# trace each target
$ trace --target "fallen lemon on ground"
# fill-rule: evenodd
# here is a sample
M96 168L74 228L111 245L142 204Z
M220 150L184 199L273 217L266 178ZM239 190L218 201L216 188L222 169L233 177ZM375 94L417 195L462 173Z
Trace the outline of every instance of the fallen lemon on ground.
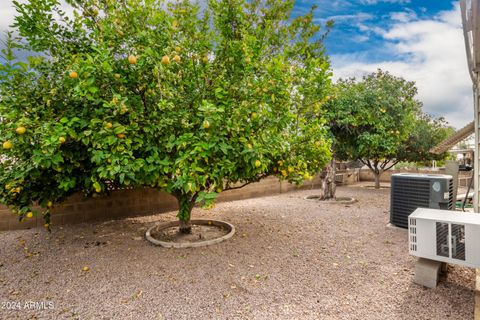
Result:
M91 269L87 266L84 266L82 269L82 271L87 272Z

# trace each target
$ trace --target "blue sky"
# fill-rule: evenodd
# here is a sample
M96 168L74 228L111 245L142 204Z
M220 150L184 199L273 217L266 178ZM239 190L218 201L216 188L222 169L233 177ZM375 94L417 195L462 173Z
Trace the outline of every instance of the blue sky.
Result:
M350 1L340 0L296 0L295 14L305 13L314 4L318 6L315 15L316 21L323 24L330 19L334 20L335 24L325 43L327 52L330 57L335 78L359 77L380 68L411 81L415 81L419 90L419 98L424 104L424 111L435 116L444 116L454 127L459 128L473 120L472 86L468 74L458 1L442 0L354 0Z
M329 54L339 54L354 53L359 51L364 52L369 61L382 61L385 55L395 54L382 48L386 40L373 31L377 28L387 29L396 23L397 19L406 18L415 16L419 19L432 19L442 11L451 10L454 3L447 0L412 1L398 0L356 0L352 1L338 0L297 0L296 5L296 13L300 14L307 11L314 3L318 6L316 13L316 21L323 23L329 19L335 20L335 25L330 36L327 40L326 45ZM402 56L394 56L391 58L402 59Z
M473 120L472 86L468 74L458 1L446 0L296 0L294 15L306 13L313 4L318 6L315 15L315 21L323 24L333 18L335 24L325 43L327 52L331 60L334 78L360 77L379 68L411 81L415 81L419 90L418 98L424 103L424 111L435 116L444 116L454 127L459 128ZM10 0L0 0L0 30L5 30L13 20L14 11Z

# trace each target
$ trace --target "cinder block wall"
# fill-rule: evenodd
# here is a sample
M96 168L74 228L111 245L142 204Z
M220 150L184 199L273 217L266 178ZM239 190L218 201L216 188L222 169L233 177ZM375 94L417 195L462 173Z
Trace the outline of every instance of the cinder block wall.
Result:
M99 220L114 219L123 217L147 215L171 211L175 210L178 208L176 199L172 196L154 189L146 188L131 190L119 190L113 191L110 195L96 198L84 198L82 194L75 194L60 205L56 206L53 210L51 219L52 225L58 225ZM318 188L321 182L320 178L316 177L312 180L307 182L302 186L298 187L287 182L281 181L274 177L269 177L257 183L253 183L244 187L244 188L222 192L219 196L218 201L230 201L278 194L297 189L308 189ZM9 230L31 228L44 225L42 217L35 217L19 223L17 216L10 212L8 208L0 205L0 230Z
M404 169L400 170L389 170L383 173L380 178L380 182L391 182L391 175L397 173L410 173L431 174L445 174L445 171L441 169L436 171L430 170L417 170L419 169L411 170ZM459 183L458 185L464 187L468 186L469 181L471 178L471 172L460 172L458 177ZM374 181L374 176L372 172L368 169L361 169L359 175L360 181Z

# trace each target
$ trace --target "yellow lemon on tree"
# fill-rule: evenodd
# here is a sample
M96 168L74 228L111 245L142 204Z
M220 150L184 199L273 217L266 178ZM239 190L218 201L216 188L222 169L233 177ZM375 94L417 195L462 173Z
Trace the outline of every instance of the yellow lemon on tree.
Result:
M283 162L284 161L280 160L277 162L279 166L283 166Z
M59 141L61 145L62 144L65 143L66 139L65 137L59 137Z
M12 148L13 146L12 142L8 141L5 141L3 144L3 149L6 149L7 150Z
M75 71L71 71L69 75L70 77L70 78L74 79L78 78L78 73Z
M128 62L131 64L136 64L137 62L137 57L133 55L129 55L128 58Z
M251 119L256 119L257 117L257 113L256 112L252 112L251 117L253 118Z
M120 133L116 135L119 139L121 139L125 138L125 134L121 133Z
M281 170L281 173L283 176L287 176L287 174L286 170Z
M207 129L210 127L209 121L208 120L204 120L203 125L204 128Z
M26 218L32 218L33 216L33 212L28 212L26 216L28 217Z
M22 135L26 132L26 128L22 126L18 126L20 127L17 127L15 131L16 131L17 134Z
M255 163L255 167L257 167L257 168L261 166L261 162L258 160L256 160Z
M288 167L288 172L290 173L294 172L294 168L292 167Z
M164 65L168 65L170 62L170 58L166 55L162 57L161 63Z
M53 205L52 201L48 201L47 203L47 207L50 208L54 207L53 206Z
M120 79L121 77L121 75L117 73L113 76L117 79Z
M107 129L111 129L113 126L113 124L109 122L107 124L106 122L106 127Z
M182 60L181 59L179 55L175 55L173 59L176 63L178 63Z
M181 50L181 48L177 46L176 48L175 46L175 51L178 52L182 51Z

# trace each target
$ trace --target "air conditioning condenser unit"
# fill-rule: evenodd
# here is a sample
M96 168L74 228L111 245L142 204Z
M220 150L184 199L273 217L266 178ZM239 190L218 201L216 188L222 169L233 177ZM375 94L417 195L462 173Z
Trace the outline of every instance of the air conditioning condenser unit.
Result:
M390 223L398 227L407 228L408 224L408 216L418 208L430 208L451 210L455 204L453 197L453 181L452 176L439 174L421 174L400 173L391 175L391 182Z

